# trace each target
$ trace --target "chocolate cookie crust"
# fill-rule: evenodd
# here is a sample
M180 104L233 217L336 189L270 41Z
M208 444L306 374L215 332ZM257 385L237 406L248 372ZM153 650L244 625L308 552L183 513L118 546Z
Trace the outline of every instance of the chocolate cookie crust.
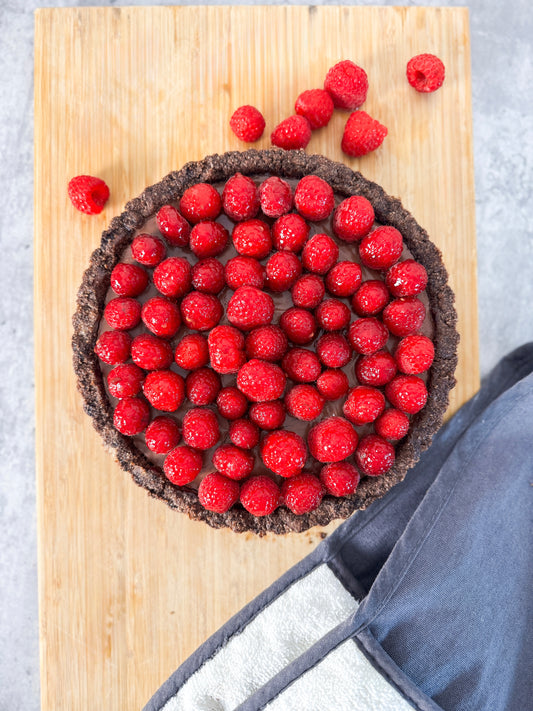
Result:
M85 410L108 448L113 449L122 468L130 473L136 483L152 495L193 519L203 521L216 528L228 527L237 532L252 531L258 534L300 532L317 525L325 525L334 519L345 518L355 511L365 508L402 480L431 442L433 436L440 426L448 404L449 392L454 387L458 337L453 293L447 283L448 276L439 250L398 199L388 196L380 186L342 164L318 155L309 155L302 151L252 150L209 156L200 161L187 163L181 170L171 173L127 204L123 213L112 220L109 227L103 234L100 246L94 251L78 292L77 309L73 317L73 362ZM215 183L227 180L237 172L253 177L266 174L298 179L306 175L315 174L327 181L339 196L363 195L372 203L378 223L398 228L414 258L424 265L428 273L427 292L434 329L435 358L428 377L428 400L424 409L414 416L408 435L396 446L396 460L391 470L379 477L364 477L355 494L341 499L325 495L319 509L298 517L283 506L267 517L254 517L238 503L225 514L213 513L201 507L195 489L173 485L155 465L138 449L130 438L122 435L114 428L112 407L106 393L98 359L94 352L111 272L138 229L165 204L179 199L186 189L199 182Z

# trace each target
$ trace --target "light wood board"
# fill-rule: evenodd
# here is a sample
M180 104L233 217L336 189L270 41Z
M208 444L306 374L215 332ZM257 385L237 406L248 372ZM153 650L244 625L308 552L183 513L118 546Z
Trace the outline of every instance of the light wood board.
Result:
M351 58L367 69L371 88L364 108L390 128L382 149L357 161L344 157L339 147L346 113L336 112L329 127L314 134L307 150L346 162L399 197L442 249L457 297L461 340L457 387L452 395L451 412L478 389L477 315L468 15L465 9L335 7L48 8L36 12L35 61L35 313L36 411L42 684L42 708L46 711L89 709L138 709L188 655L237 610L315 546L320 532L265 539L214 530L178 515L134 485L103 448L80 404L71 364L71 318L82 273L103 229L127 200L184 163L211 153L243 148L227 127L232 110L245 102L258 106L266 116L267 130L258 147L267 147L273 125L291 113L295 98L304 89L321 86L327 69L342 58ZM112 197L100 217L86 217L72 209L65 191L69 178L83 172L105 178ZM447 65L445 86L433 95L418 95L405 81L405 64L413 54L434 51Z

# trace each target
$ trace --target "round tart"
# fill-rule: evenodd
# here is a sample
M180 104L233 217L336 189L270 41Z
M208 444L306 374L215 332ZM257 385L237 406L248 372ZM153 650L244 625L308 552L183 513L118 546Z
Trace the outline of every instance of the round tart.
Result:
M210 156L172 173L127 204L124 212L112 220L84 275L73 320L74 365L85 409L104 441L136 483L177 510L210 525L261 534L303 531L366 508L404 478L441 424L454 378L458 338L453 296L439 250L396 198L345 165L299 151L250 150Z

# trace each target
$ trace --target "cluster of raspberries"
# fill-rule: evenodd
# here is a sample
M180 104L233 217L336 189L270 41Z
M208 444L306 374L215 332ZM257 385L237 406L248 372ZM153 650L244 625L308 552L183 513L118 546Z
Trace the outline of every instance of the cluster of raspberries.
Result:
M238 172L226 182L221 196L212 184L199 183L185 191L177 207L165 204L156 215L160 235L137 234L131 244L131 262L119 262L110 273L110 286L116 295L106 303L104 314L109 330L103 330L94 347L98 358L110 367L106 380L111 397L118 399L114 412L114 427L125 436L141 436L151 452L165 456L163 467L166 477L178 487L192 483L202 471L207 450L213 469L200 482L197 496L205 508L222 514L238 501L255 516L269 515L281 504L299 515L316 509L325 494L340 497L354 494L361 475L380 476L395 463L395 443L407 434L411 416L423 408L428 395L422 373L430 367L434 356L432 340L419 333L427 312L419 296L428 283L424 266L409 258L402 260L403 237L394 227L374 225L373 205L363 196L348 197L336 206L332 187L315 174L301 178L295 189L278 177L268 177L260 185ZM338 260L341 243L353 244L361 262ZM293 305L276 318L276 295L289 291ZM321 416L327 402L340 401L334 416ZM301 427L283 428L287 416L303 422ZM231 235L218 218L223 215L234 223ZM167 256L167 250L188 252L190 256ZM181 424L171 414L183 407ZM369 270L372 278L363 280L362 266ZM326 223L334 237L321 230ZM227 258L232 245L237 255ZM256 457L263 461L257 474Z

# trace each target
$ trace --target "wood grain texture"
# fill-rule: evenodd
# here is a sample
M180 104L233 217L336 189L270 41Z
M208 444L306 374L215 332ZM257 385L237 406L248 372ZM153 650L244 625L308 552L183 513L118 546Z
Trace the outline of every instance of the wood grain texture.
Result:
M290 113L298 92L321 85L327 69L341 58L351 57L367 69L371 89L364 108L390 128L383 148L359 160L346 159L339 147L346 113L336 112L329 127L314 134L307 150L347 162L400 198L443 251L457 297L461 340L457 387L452 395L451 412L478 389L477 317L468 16L464 9L336 7L155 7L50 9L36 12L35 53L35 337L42 709L48 711L100 708L115 711L139 708L176 667L226 619L315 546L320 532L259 540L195 524L146 496L112 460L82 410L71 365L71 317L81 276L105 226L127 200L170 171L212 152L244 148L227 128L231 110L246 102L262 109L269 129ZM100 217L85 217L72 208L65 192L69 178L82 172L102 176L111 187L111 199ZM432 95L418 95L405 81L405 64L413 54L432 50L442 58L448 71L444 88ZM268 131L258 147L269 146Z

